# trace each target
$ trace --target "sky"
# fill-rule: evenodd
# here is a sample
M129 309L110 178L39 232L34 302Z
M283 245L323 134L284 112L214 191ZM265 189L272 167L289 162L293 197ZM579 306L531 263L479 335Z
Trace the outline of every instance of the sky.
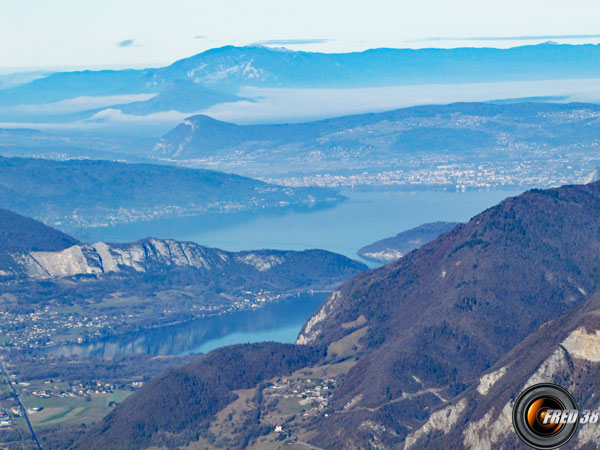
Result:
M487 46L503 48L538 43L550 40L562 43L600 43L600 1L596 0L384 0L306 0L300 1L278 0L48 0L0 0L0 69L3 73L26 69L41 69L155 67L219 46L260 44L297 50L332 52L358 51L378 47L417 48L432 47Z

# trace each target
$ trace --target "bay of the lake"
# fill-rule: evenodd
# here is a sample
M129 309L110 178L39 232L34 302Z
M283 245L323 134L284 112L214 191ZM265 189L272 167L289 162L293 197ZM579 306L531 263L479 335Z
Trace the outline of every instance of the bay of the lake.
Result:
M332 207L298 211L290 210L258 214L248 213L191 217L87 229L76 234L80 238L89 242L98 240L118 242L131 241L146 237L167 238L196 242L202 245L233 251L259 249L285 249L298 250L321 248L357 259L356 250L371 243L425 223L437 221L464 222L480 212L509 196L518 195L521 191L516 190L438 191L425 190L407 191L387 189L357 189L342 191L347 200Z
M255 214L234 214L211 216L189 217L137 224L98 228L79 233L78 238L89 241L131 241L150 236L197 242L202 245L234 251L257 249L287 249L298 250L321 248L357 259L356 251L363 246L427 222L440 221L465 222L480 212L506 198L521 192L513 190L487 190L460 192L452 191L408 191L373 189L344 190L346 201L332 207L303 211L290 211ZM90 345L76 345L63 348L60 353L67 354L75 353L108 357L123 353L177 354L208 351L219 346L267 340L289 343L294 341L303 324L318 308L327 295L318 295L295 305L295 299L286 300L280 305L270 305L265 308L196 321L182 326L162 328Z

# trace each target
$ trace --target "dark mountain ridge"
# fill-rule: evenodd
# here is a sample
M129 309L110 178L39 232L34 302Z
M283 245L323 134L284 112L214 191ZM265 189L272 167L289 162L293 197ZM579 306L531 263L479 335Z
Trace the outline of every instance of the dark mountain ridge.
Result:
M37 221L5 209L0 208L0 250L6 252L45 251L57 251L62 250L73 245L79 244L78 240L59 231L45 225Z
M583 303L587 294L600 288L600 182L545 190L533 190L504 201L402 258L381 268L359 274L333 293L320 310L305 324L297 343L311 347L328 348L328 355L308 368L314 373L321 365L356 359L339 378L325 411L305 419L291 418L284 424L294 434L321 448L400 448L411 432L422 426L431 414L471 386L479 385L481 376L524 339L545 323L573 310ZM105 421L93 432L98 444L109 445L115 441L108 438L111 428L125 421L133 412L124 407L116 409L109 425ZM147 419L141 416L135 427L148 427ZM189 385L179 385L181 391L194 395ZM269 409L258 409L269 417Z
M204 109L219 103L240 101L245 99L236 95L220 92L205 88L199 84L186 80L174 80L167 85L158 95L148 100L120 105L112 106L115 109L119 109L126 114L143 115L149 114L160 111L177 111L190 113Z
M290 188L273 185L249 178L203 169L199 170L148 164L128 164L119 162L88 160L73 160L61 161L41 159L11 158L0 157L0 206L71 231L80 227L153 220L169 217L245 211L255 211L301 207L309 207L319 204L335 203L343 198L333 190L318 188Z
M74 238L34 220L20 215L8 210L0 208L0 275L4 276L17 270L18 268L12 255L16 253L19 254L32 251L58 251L80 243Z

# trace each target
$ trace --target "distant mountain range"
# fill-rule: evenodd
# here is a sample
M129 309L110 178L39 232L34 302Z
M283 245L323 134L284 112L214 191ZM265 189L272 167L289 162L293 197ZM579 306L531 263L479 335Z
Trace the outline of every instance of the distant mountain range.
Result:
M600 76L600 45L583 45L579 46L542 44L508 49L476 48L442 49L375 49L357 53L332 54L300 52L256 46L216 48L176 62L167 67L138 70L111 70L68 72L59 72L19 85L0 90L0 106L44 104L79 97L150 93L168 97L173 82L189 81L214 91L236 93L242 86L306 88L344 88L411 84L480 82L593 78ZM133 108L132 113L145 113L183 107L180 111L232 99L207 91L205 95L198 91L194 95L194 100L183 103L157 101Z
M426 105L379 113L354 115L298 124L237 125L198 115L190 117L165 135L154 147L153 155L161 160L182 161L194 166L205 166L293 185L335 185L388 184L409 187L452 187L462 185L473 188L510 185L529 186L545 183L552 185L578 182L594 168L589 159L598 156L600 137L600 105L579 103L560 104L548 103L456 103L447 105ZM567 154L564 164L557 159L557 154Z
M39 78L42 78L49 75L52 72L48 70L40 70L36 71L31 71L11 73L5 74L7 73L0 74L0 89L6 89L27 83Z
M7 158L0 157L0 206L32 217L65 230L122 223L129 223L175 217L246 211L262 212L290 208L308 208L322 204L334 204L344 198L333 190L318 188L297 189L282 187L243 177L207 170L196 170L167 166L86 160L57 161L41 159Z
M205 375L201 365L224 359L242 370L252 354L260 361L264 346L217 349L194 363L160 378L122 403L78 444L78 448L105 448L126 449L185 445L191 441L209 448L287 448L290 443L305 443L321 448L511 448L518 442L510 429L510 403L524 386L533 382L553 380L586 396L585 405L594 405L589 394L598 388L594 375L598 370L597 296L589 297L600 288L600 233L600 183L543 190L533 190L500 203L400 259L381 268L359 274L332 293L320 310L305 325L296 344L312 350L314 361L299 369L294 365L264 371L264 376L253 373L254 387L240 383L230 364L222 384L229 387L199 410L203 387L213 383L212 375ZM598 434L580 432L576 439L590 448L599 444ZM285 350L274 359L294 358L296 350ZM189 405L179 409L172 404Z
M357 254L363 258L374 261L386 263L399 258L429 242L458 224L450 222L435 222L424 224L400 233L393 237L380 240L369 245L365 246L358 250Z

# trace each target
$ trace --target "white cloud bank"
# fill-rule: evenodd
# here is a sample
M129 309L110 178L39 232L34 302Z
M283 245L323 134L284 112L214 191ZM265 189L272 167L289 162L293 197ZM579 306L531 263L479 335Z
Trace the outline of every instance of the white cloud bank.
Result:
M239 95L256 99L254 102L243 101L216 105L203 112L217 119L241 124L254 123L298 122L351 114L383 111L425 104L445 104L455 102L471 102L530 97L566 97L564 101L600 102L600 79L580 79L576 80L488 83L420 85L354 89L272 89L244 88Z

